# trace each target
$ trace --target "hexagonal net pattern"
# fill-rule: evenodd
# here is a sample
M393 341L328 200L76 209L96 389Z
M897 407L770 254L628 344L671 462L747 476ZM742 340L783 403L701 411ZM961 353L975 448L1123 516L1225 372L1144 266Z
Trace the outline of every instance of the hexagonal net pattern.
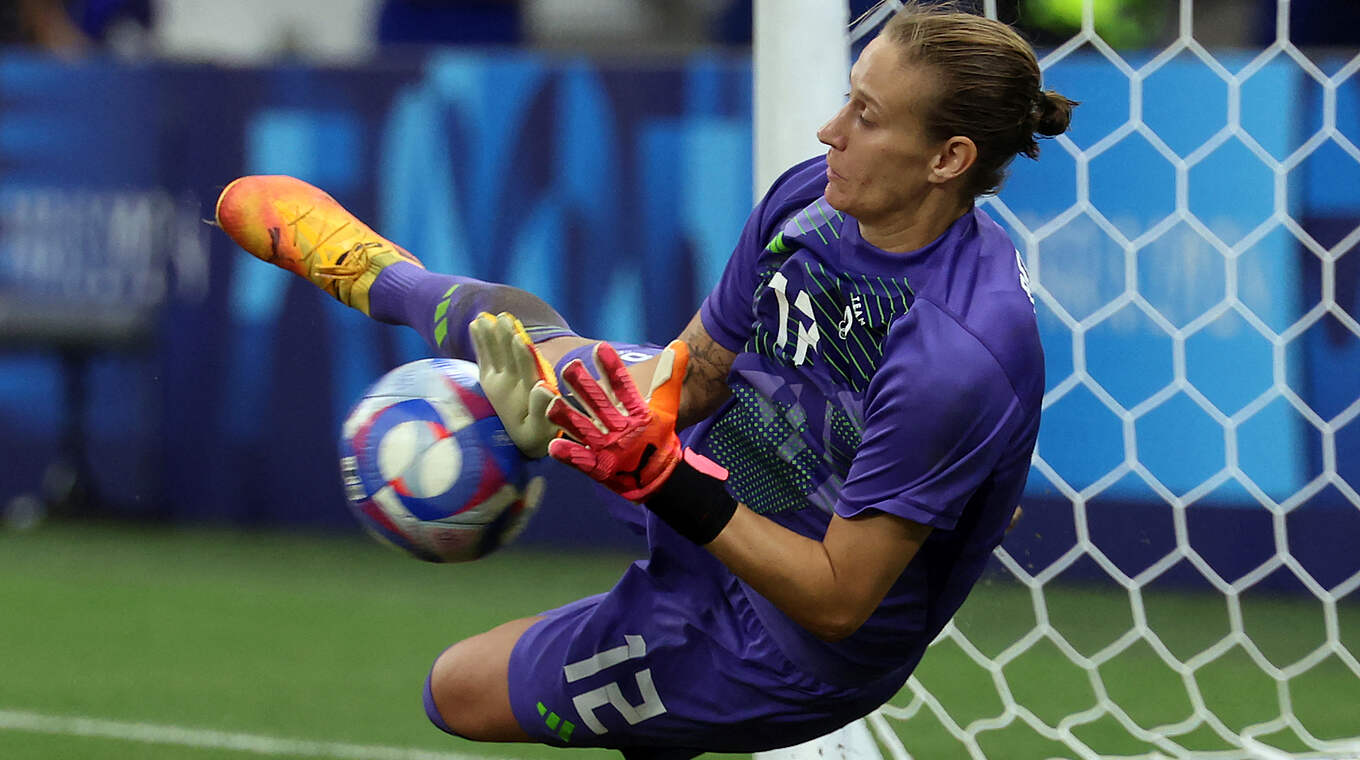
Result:
M1040 56L1047 86L1081 102L1069 132L1045 143L1040 162L1018 159L1006 187L984 207L1012 233L1029 271L1049 365L1043 424L1021 521L996 554L996 567L934 643L905 690L868 720L893 757L1358 757L1360 751L1360 333L1360 56L1355 49L1316 51L1291 43L1289 0L1278 2L1275 42L1260 50L1211 51L1195 39L1193 0L1179 1L1176 39L1162 51L1117 51L1098 34L1096 1L1085 0L1079 34Z

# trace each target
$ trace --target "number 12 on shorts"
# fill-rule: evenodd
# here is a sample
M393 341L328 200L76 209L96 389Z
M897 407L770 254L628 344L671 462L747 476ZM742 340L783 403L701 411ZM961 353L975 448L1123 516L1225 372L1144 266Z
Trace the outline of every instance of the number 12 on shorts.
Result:
M607 728L595 717L594 710L607 704L612 705L630 726L666 712L666 708L655 688L649 667L632 673L643 701L635 706L626 700L616 680L573 697L573 704L582 722L598 735L607 733ZM625 645L600 652L586 659L564 666L564 675L567 682L572 683L646 655L645 639L638 635L624 635Z

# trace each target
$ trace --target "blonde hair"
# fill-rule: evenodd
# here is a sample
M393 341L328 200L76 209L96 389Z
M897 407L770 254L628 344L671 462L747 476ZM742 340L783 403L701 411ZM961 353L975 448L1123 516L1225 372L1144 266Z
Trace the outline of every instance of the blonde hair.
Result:
M1041 89L1041 74L1033 49L1015 30L1003 23L943 6L911 2L889 20L880 35L898 46L905 63L928 66L937 76L936 96L924 115L927 134L936 141L958 135L970 138L978 148L978 156L964 187L971 197L997 192L1004 181L1009 164L1017 154L1036 159L1040 151L1036 136L1057 136L1068 129L1072 108L1079 104L1054 91Z

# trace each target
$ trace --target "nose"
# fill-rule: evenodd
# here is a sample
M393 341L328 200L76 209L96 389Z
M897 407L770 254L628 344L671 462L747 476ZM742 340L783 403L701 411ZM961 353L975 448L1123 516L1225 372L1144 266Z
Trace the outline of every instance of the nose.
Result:
M836 150L843 150L845 142L844 132L839 128L843 118L849 107L848 102L817 131L817 137L820 142Z

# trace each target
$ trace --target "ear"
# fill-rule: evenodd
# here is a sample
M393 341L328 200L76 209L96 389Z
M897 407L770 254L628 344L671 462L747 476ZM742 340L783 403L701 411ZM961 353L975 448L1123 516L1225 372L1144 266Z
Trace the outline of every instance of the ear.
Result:
M939 151L931 162L929 181L938 184L942 184L962 175L973 165L977 158L978 152L976 145L969 137L955 136L949 138L940 145Z

